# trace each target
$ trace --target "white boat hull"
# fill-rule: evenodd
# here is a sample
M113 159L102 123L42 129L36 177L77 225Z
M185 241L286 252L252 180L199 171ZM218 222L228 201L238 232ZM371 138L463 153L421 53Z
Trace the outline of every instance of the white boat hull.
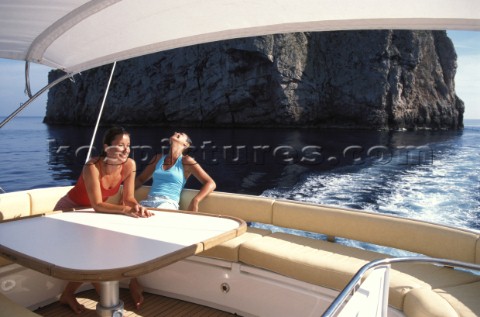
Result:
M179 299L211 307L243 316L306 316L320 316L338 294L337 291L303 282L267 271L237 263L232 263L221 260L194 256L140 277L141 282L147 292ZM57 301L65 285L64 281L44 275L16 264L11 264L0 269L0 277L1 293L23 306L33 310ZM400 317L405 316L402 312L390 307L388 311L388 317ZM89 284L85 284L79 290L80 292L93 287ZM121 287L127 287L128 279L121 283Z
M337 295L337 291L303 282L264 270L241 264L208 258L198 257L190 257L189 259L176 263L146 275L140 278L141 282L149 292L189 301L245 316L321 316ZM390 307L387 316L396 317L404 316L402 312Z
M387 316L417 316L427 308L438 307L441 313L437 316L454 316L444 312L446 308L454 309L444 289L454 294L467 288L472 292L478 292L480 281L478 275L449 268L461 264L461 260L475 270L479 268L473 261L464 261L477 253L479 237L477 232L391 216L333 207L278 200L264 197L214 192L202 202L202 212L238 217L252 223L263 223L279 230L283 228L326 234L326 239L315 239L275 230L271 231L253 226L243 235L192 257L139 277L146 291L208 306L244 316L321 316L330 305L355 272L369 261L388 258L388 254L379 253L335 242L335 237L343 237L389 247L394 247L438 258L450 258L450 262L440 265L420 265L416 263L400 263L392 269L389 290ZM21 306L33 309L57 300L66 283L7 262L0 267L1 293ZM37 215L52 208L54 203L69 188L55 188L3 194L0 208L3 219ZM475 312L480 311L477 307L478 302L466 293L456 307L460 311L464 306ZM186 205L197 191L185 190L182 195L181 206ZM135 194L145 195L149 188L143 188ZM415 235L406 233L421 233L422 239L416 239ZM88 284L84 284L84 289L92 287ZM122 285L127 287L128 279Z

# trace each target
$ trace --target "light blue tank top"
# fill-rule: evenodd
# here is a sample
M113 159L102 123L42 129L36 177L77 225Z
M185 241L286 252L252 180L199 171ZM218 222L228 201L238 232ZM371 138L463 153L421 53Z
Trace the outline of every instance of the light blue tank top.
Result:
M166 156L163 156L158 162L156 166L155 170L153 174L153 182L150 191L149 196L163 196L173 200L176 202L180 202L180 195L182 190L185 185L186 181L184 174L184 170L182 162L182 154L173 165L167 170L163 170L163 164Z

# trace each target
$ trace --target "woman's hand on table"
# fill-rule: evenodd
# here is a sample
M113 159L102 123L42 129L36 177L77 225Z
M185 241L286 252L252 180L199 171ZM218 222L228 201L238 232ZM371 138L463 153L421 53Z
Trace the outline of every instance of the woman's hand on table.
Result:
M137 204L133 207L127 206L125 206L124 211L123 213L128 216L136 218L147 218L154 215L154 213L153 213L143 206Z

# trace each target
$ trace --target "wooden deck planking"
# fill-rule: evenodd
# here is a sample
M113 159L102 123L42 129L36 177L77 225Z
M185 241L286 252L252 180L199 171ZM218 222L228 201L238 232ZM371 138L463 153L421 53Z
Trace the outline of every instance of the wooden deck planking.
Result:
M120 289L120 297L124 304L124 317L207 317L229 317L238 315L226 312L205 306L154 294L148 293L144 293L145 301L140 309L135 309L133 302L127 289ZM69 307L58 302L39 308L35 312L40 315L46 317L68 317L72 316L93 317L97 317L96 308L98 296L94 289L77 294L78 301L86 307L86 311L79 315L74 314Z

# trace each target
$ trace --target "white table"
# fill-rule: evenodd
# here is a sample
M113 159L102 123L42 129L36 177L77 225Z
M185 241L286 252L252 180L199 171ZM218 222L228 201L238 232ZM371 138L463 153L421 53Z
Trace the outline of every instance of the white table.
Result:
M134 218L126 216L88 211L56 213L0 223L0 255L10 259L15 262L48 275L70 281L101 282L100 301L96 311L101 315L114 315L123 312L123 304L119 299L119 279L136 277L200 252L244 233L246 229L245 222L235 218L194 213L163 211L153 211L155 215L148 218Z

